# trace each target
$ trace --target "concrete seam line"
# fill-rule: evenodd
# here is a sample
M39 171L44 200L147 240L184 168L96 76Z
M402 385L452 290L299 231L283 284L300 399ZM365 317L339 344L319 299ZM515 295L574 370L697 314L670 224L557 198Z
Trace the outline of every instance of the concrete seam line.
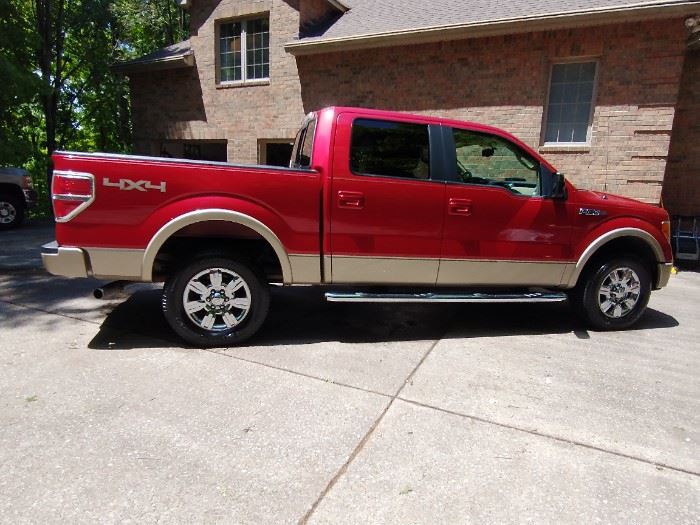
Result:
M470 415L404 398L399 397L398 400L416 406L429 409L482 423L520 432L539 437L592 450L603 453L639 462L652 466L690 475L700 477L700 472L693 471L632 455L607 449L587 443L523 428L506 424L476 416Z
M260 366L310 379L332 385L350 389L387 398L392 398L392 395L343 383L333 381L309 374L273 365L220 352L210 349L205 348L203 349L197 349L209 353L251 364Z
M346 461L332 478L311 507L298 523L298 525L306 525L320 504L326 496L334 487L340 479L347 471L350 465L360 453L373 434L376 429L382 421L394 402L433 350L442 339L442 337L433 342L429 349L425 352L421 359L409 374L402 384L391 398L389 402L377 418L370 427L367 432L352 452Z
M10 301L4 300L0 300L0 302L12 305L17 307L40 312L50 315L53 315L73 320L99 326L103 325L101 322L91 321L68 315L60 313L50 311L36 307L24 305Z

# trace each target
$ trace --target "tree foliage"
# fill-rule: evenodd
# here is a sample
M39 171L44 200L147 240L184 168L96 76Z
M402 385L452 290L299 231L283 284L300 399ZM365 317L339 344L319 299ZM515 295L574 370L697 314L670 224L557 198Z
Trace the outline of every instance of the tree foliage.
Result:
M57 149L126 152L131 149L131 120L127 79L110 70L115 62L137 57L186 38L186 22L176 0L0 0L0 76L4 81L0 96L0 165L24 166L31 169L38 187L45 190L49 177L39 177L41 172L50 174L50 155Z

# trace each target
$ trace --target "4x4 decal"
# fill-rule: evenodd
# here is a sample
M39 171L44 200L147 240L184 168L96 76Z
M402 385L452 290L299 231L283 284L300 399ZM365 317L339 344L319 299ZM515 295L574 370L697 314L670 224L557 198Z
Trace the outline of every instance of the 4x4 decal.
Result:
M166 193L166 181L156 185L146 180L133 181L129 179L121 179L116 182L111 182L109 178L105 177L103 180L103 186L110 187L114 187L124 191L136 190L138 191L145 192L149 190L158 190L162 193Z

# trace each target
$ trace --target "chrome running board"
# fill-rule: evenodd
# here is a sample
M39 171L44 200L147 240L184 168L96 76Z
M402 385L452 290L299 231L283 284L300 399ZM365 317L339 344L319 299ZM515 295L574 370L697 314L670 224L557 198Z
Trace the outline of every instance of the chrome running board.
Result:
M540 292L512 293L422 293L412 294L390 293L364 293L360 292L354 293L329 292L325 294L327 302L353 302L376 303L504 303L529 303L538 302L551 303L562 302L567 299L567 294L560 292Z

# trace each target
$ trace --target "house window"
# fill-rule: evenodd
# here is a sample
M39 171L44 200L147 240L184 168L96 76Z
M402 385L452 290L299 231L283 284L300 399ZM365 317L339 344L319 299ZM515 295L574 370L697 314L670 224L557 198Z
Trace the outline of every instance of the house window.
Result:
M552 67L544 139L545 144L576 143L588 143L590 139L590 131L594 92L597 69L597 62L581 62L554 64Z
M278 139L266 140L268 139L258 140L258 160L259 164L264 165L286 167L290 167L290 160L292 156L293 140Z
M269 17L235 21L219 24L219 82L241 82L261 80L267 80L269 76Z

